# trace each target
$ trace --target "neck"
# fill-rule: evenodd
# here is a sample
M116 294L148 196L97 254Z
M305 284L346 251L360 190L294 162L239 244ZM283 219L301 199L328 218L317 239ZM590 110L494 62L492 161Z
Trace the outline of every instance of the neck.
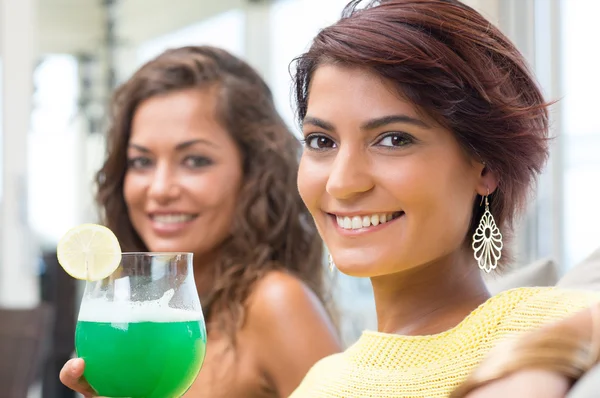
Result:
M378 320L378 330L382 332L409 335L424 335L440 333L457 325L472 311L489 298L489 294L481 276L480 271L467 251L460 250L433 263L423 265L395 274L371 278L373 288Z

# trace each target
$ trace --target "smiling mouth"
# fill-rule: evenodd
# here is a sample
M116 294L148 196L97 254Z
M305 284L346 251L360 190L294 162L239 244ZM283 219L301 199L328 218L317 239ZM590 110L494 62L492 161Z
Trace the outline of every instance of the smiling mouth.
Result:
M397 211L399 212L377 214L357 216L336 216L335 214L331 214L331 216L335 217L337 223L340 228L347 230L352 230L363 229L377 226L391 221L404 215L404 211Z
M179 224L188 222L193 220L199 215L195 214L174 213L172 214L160 214L150 215L150 219L155 222L162 224Z

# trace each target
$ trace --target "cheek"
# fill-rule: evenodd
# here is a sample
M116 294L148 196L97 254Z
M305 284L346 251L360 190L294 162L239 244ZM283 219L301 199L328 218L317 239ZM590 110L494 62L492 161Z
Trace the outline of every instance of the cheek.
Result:
M234 181L224 186L224 188L220 193L214 197L214 203L215 209L217 209L216 216L221 218L227 226L231 225L232 220L235 216L236 209L240 199L240 193L242 182L241 180L237 181Z
M221 201L233 212L239 199L241 189L244 182L244 177L241 166L233 168L227 173L227 175L220 179L219 183L223 188L217 199Z
M442 244L445 242L447 246L456 247L462 245L466 236L472 214L472 209L475 192L475 186L469 179L468 175L449 172L441 172L438 177L433 179L432 183L435 183L429 193L429 199L425 202L430 205L423 209L428 221L424 225L428 228L427 235L434 237Z
M133 206L141 200L142 192L142 185L140 180L134 176L128 173L127 172L124 179L123 190L123 194L125 203L128 209Z
M303 155L300 162L297 180L298 191L303 201L308 209L314 216L316 211L319 209L319 200L325 190L327 179L327 170L325 166L317 164L306 155Z
M401 167L397 167L395 172L386 171L386 180L392 182L389 188L399 200L400 204L406 212L409 224L415 231L415 236L426 236L428 240L439 242L450 239L448 243L453 245L462 243L463 238L467 231L472 211L472 203L475 193L475 183L471 174L462 163L446 159L442 162L427 161L407 162Z
M198 192L197 195L203 195L206 201L205 203L211 214L207 214L208 217L205 220L210 226L212 245L217 245L228 237L232 232L232 228L235 228L235 223L237 210L241 200L240 193L243 183L243 177L240 170L239 174L230 173L227 179L220 180L217 184L216 182L206 187L211 193L209 197L206 196L206 192Z
M305 161L301 160L300 163L297 178L297 185L299 193L304 203L308 206L307 200L310 196L309 187L310 185L308 184L309 180L307 178L306 172Z
M190 193L190 197L202 208L211 209L213 218L220 219L230 219L237 203L242 182L242 178L241 170L231 170L224 168L215 169L198 176L191 177L185 181L185 190Z

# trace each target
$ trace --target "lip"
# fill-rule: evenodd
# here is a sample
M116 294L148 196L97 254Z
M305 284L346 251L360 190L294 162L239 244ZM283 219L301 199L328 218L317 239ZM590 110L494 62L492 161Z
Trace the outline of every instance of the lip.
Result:
M391 211L372 211L350 212L325 212L326 214L330 216L348 217L361 216L359 217L383 214L391 214L401 212L401 210L395 210Z
M189 215L197 215L197 213L191 211L177 210L148 210L150 211L146 211L147 215L153 217L151 216L162 215L180 214Z
M360 236L371 233L374 233L383 229L401 219L405 216L404 212L399 216L393 219L382 224L378 224L377 226L372 226L364 228L354 229L345 229L340 227L337 222L336 217L339 216L349 217L373 214L386 214L383 212L376 213L378 212L370 213L365 212L361 213L325 213L325 214L333 225L337 232L344 236Z

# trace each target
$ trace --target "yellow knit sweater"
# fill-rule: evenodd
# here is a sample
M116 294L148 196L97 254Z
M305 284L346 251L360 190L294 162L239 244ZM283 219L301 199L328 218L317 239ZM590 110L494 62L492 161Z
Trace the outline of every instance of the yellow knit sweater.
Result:
M546 288L520 288L504 292L490 299L474 311L457 326L440 334L424 336L405 336L365 331L358 341L343 353L328 357L316 363L290 398L386 398L390 397L433 398L447 397L482 360L489 350L509 334L539 327L545 323L564 318L600 300L600 293Z

